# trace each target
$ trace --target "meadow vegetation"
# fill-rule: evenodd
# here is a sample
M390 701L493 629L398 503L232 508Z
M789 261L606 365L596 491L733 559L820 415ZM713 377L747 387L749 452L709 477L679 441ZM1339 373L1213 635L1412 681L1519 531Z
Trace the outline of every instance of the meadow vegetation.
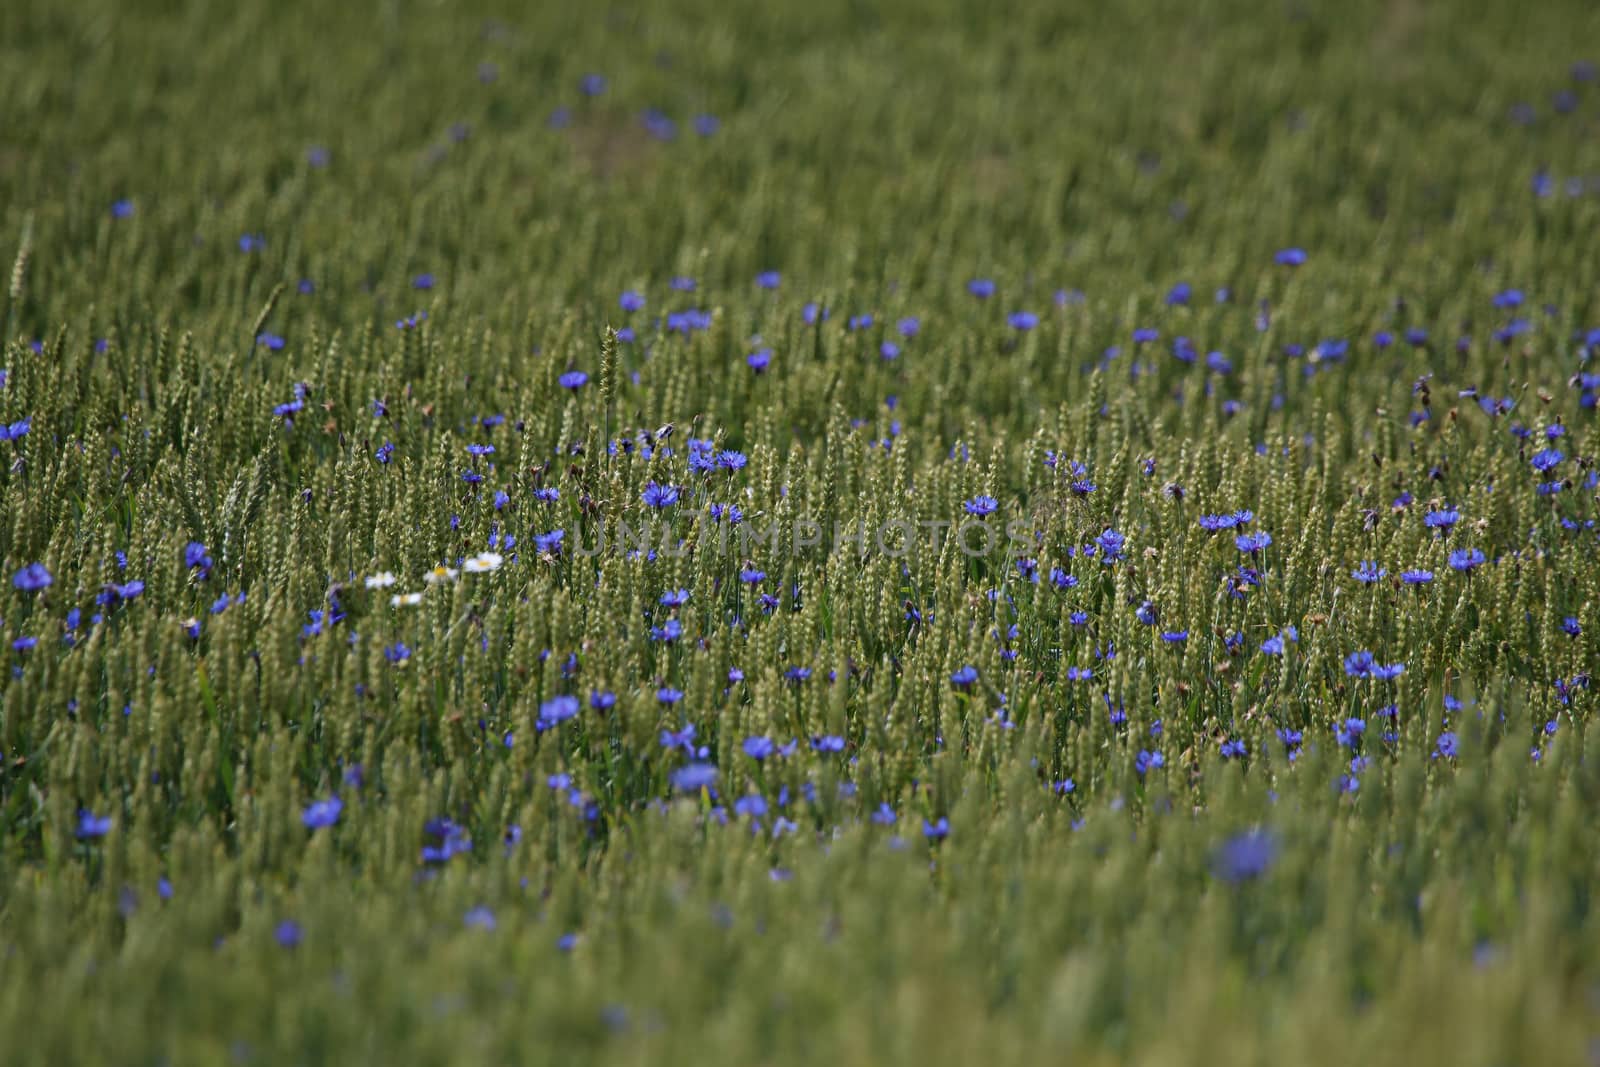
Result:
M920 3L310 4L23 0L0 11L0 284L0 1059L9 1064L1008 1063L1562 1065L1600 1056L1600 762L1586 729L1600 657L1600 256L1600 10L1586 3Z

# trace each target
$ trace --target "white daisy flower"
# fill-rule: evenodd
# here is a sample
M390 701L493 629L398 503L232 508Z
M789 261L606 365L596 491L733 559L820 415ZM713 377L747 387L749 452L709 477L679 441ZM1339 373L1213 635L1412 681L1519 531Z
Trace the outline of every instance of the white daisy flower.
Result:
M380 589L389 587L395 584L397 580L396 574L385 571L367 577L364 582L367 589Z
M483 552L464 561L462 568L466 573L487 573L498 569L503 563L504 559L501 554L493 552Z
M397 608L403 606L413 606L421 603L424 595L420 592L411 592L413 593L398 594L391 597L391 606Z
M431 585L435 585L455 581L458 575L458 570L441 565L435 567L424 576L424 581Z

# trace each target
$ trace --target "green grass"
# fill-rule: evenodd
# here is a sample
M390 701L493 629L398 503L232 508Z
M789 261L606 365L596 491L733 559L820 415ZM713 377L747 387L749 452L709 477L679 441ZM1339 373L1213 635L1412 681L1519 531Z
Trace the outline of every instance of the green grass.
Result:
M1559 1064L1593 1062L1597 1023L1600 763L1587 727L1600 651L1595 352L1600 315L1600 86L1570 67L1600 35L1600 13L1584 3L1025 4L517 5L23 2L0 10L0 254L13 257L0 310L0 425L30 424L0 447L0 1044L6 1064L569 1063ZM980 495L1019 536L977 554L922 534L904 557L875 545L885 523L959 524ZM691 438L748 458L740 470L691 471ZM648 517L672 530L651 559L615 545ZM1258 875L1230 877L1227 843L1270 843ZM494 547L502 565L430 585L423 576ZM1346 671L1359 649L1406 670L1383 680ZM716 765L713 789L674 788L689 763ZM335 825L308 829L307 806L339 795ZM1085 552L1108 529L1127 537L1122 560ZM439 863L441 818L473 847ZM1243 509L1248 526L1208 533L1199 517ZM796 749L757 761L742 746L757 735ZM652 481L682 495L656 512L641 497ZM1423 517L1449 503L1461 519L1441 535ZM705 329L672 331L669 314L706 311ZM35 591L12 577L36 562L54 579ZM710 514L737 503L749 542ZM547 722L560 695L583 702L573 718ZM660 738L692 723L694 756ZM1252 557L1234 543L1249 530L1273 537ZM1477 548L1486 562L1459 573L1450 553Z

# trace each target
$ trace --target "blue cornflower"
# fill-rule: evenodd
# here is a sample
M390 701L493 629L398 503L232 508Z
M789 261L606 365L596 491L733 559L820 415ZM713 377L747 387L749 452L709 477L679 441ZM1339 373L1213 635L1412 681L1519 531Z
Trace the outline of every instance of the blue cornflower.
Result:
M1153 752L1141 749L1137 754L1135 760L1135 770L1142 778L1150 769L1159 769L1165 766L1164 755L1158 751Z
M1346 674L1353 677L1369 677L1377 663L1374 654L1367 650L1359 650L1346 656L1344 663L1344 669Z
M587 73L580 78L579 89L584 96L595 97L604 93L607 86L606 78L602 75L597 73Z
M212 565L212 560L205 545L197 541L190 541L185 546L183 554L185 569L208 568Z
M1468 572L1485 563L1487 559L1481 549L1474 548L1460 549L1451 552L1449 558L1449 565L1457 571Z
M646 505L655 508L664 508L679 502L679 490L675 486L658 484L653 481L649 481L643 491L640 497Z
M493 931L496 927L496 919L491 909L483 905L479 905L468 910L464 916L464 924L469 928L475 928Z
M1154 626L1158 620L1158 613L1153 601L1144 600L1135 611L1135 618L1143 625Z
M1427 527L1439 530L1442 534L1454 526L1460 520L1460 512L1455 509L1446 507L1427 512L1424 517L1424 523Z
M423 846L421 856L424 862L435 863L446 863L454 856L471 851L472 845L463 828L448 819L435 819L428 822L424 828L424 833L428 837L437 839L438 843Z
M551 728L578 715L580 711L580 703L577 697L570 695L559 695L541 704L536 725L541 730Z
M1570 616L1564 618L1561 624L1561 629L1571 637L1575 638L1581 635L1582 629L1579 618Z
M1235 543L1239 551L1253 555L1260 552L1273 543L1272 535L1264 531L1257 532L1236 536Z
M778 289L781 283L781 276L779 272L774 270L768 270L756 275L755 283L759 288L770 290Z
M692 754L695 750L694 742L697 732L697 726L692 723L687 723L677 731L662 729L659 736L660 747L668 749L682 749L687 753Z
M981 299L986 299L992 296L996 289L995 281L987 278L974 278L967 283L967 289L970 294Z
M1237 835L1224 842L1217 850L1213 858L1212 873L1217 879L1236 885L1259 878L1267 872L1275 862L1279 851L1276 837L1267 832L1256 830Z
M1123 552L1126 542L1124 535L1112 528L1106 528L1095 540L1096 545L1100 548L1102 562L1109 563L1123 558Z
M1280 250L1274 255L1275 262L1280 265L1297 266L1304 264L1307 259L1307 253L1300 247L1289 247Z
M698 792L715 784L718 776L717 768L712 764L701 762L688 764L674 771L671 777L673 786L682 792Z
M668 607L681 607L691 599L691 592L685 588L664 593L659 599L660 605Z
M1180 282L1175 284L1165 297L1165 303L1170 306L1185 306L1189 303L1193 289L1188 282Z
M960 668L951 675L951 682L959 688L968 688L978 680L979 674L977 668L969 665Z
M1360 563L1351 573L1352 578L1364 584L1373 584L1383 579L1388 572L1373 561L1367 560Z
M1565 455L1562 451L1552 448L1548 448L1535 453L1530 462L1534 470L1542 473L1548 471L1559 464L1565 459Z
M1434 758L1454 759L1458 755L1459 747L1457 735L1450 731L1444 731L1438 737L1433 755Z
M769 808L767 802L761 795L751 794L739 798L734 805L734 811L736 815L747 817L757 818L767 815Z
M1008 317L1008 324L1015 329L1021 331L1033 330L1038 324L1040 318L1035 313L1023 311L1012 312Z
M1182 630L1178 631L1169 631L1163 632L1160 636L1162 641L1169 643L1182 643L1186 642L1189 635L1188 630Z
M979 495L963 503L963 510L970 515L982 517L992 514L998 507L998 501L993 496Z
M682 700L684 695L683 691L667 686L658 689L656 695L658 702L669 705L675 704Z
M771 757L777 750L777 746L769 737L758 735L746 738L742 745L744 753L757 761L761 761Z
M274 938L281 947L290 949L298 947L303 942L303 930L299 923L291 919L284 919L276 925L274 932Z
M125 583L107 583L97 598L97 603L104 604L114 604L124 601L132 600L140 596L145 591L145 582L136 579ZM338 621L337 618L331 621Z
M1244 758L1247 754L1247 745L1240 739L1229 739L1222 742L1220 752L1222 758L1227 759Z
M747 365L757 374L761 373L769 367L773 351L769 348L764 348L749 354L746 358Z
M1401 572L1401 581L1408 585L1418 585L1431 583L1435 577L1431 571L1424 569L1412 569Z
M812 746L815 751L828 754L837 754L843 752L846 747L846 740L840 735L823 735L813 739Z
M940 817L935 823L924 820L923 831L926 838L931 841L941 841L949 837L950 828L948 817Z
M565 389L576 391L588 382L589 376L581 370L571 370L561 375L558 380L558 384Z
M338 822L343 805L339 797L335 795L325 800L313 802L304 809L301 820L307 828L315 830L330 827Z
M113 827L113 820L111 816L97 816L85 808L78 812L78 821L76 831L76 837L80 840L98 839L108 834Z
M646 298L641 294L633 290L623 291L619 299L620 308L626 312L633 312L643 309L646 305Z

